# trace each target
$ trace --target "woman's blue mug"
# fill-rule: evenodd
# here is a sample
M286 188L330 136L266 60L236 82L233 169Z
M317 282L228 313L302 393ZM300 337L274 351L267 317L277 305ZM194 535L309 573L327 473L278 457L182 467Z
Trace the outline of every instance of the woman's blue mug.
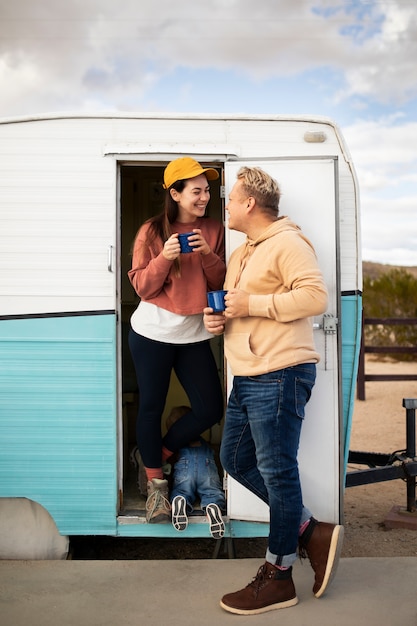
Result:
M183 233L178 235L178 239L180 244L181 252L182 253L188 253L193 252L193 247L189 245L188 237L193 235L196 233L190 232L186 233Z

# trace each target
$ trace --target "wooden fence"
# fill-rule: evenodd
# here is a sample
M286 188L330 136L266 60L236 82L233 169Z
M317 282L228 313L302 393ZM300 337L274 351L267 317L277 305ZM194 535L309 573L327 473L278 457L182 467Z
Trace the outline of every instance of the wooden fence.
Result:
M417 372L414 374L365 374L365 353L398 354L417 354L417 346L411 347L389 346L365 346L365 325L417 325L417 318L362 318L362 333L361 344L358 367L357 386L357 398L360 400L365 400L365 381L417 381Z

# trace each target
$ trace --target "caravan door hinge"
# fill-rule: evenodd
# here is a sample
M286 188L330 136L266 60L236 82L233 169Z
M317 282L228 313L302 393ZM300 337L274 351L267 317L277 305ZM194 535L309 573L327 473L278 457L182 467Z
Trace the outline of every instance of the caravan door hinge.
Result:
M223 485L222 486L224 491L227 493L228 489L228 476L226 472L225 471L223 475L223 479L222 481Z

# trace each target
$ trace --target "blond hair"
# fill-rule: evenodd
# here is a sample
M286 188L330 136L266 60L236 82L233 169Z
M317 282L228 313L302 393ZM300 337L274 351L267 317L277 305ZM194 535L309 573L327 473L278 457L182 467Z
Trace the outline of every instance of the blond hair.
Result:
M280 189L276 180L263 170L257 167L249 167L245 166L240 168L237 174L237 179L242 182L242 189L244 193L255 198L256 202L264 211L277 217L279 213Z

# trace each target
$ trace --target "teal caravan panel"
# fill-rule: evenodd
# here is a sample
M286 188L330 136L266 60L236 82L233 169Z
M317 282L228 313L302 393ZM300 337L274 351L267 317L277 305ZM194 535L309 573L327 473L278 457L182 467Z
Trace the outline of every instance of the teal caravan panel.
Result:
M115 534L117 506L116 417L116 319L114 313L110 314L40 317L0 320L0 496L29 498L43 505L53 517L61 534Z
M126 523L120 522L118 526L117 535L120 537L139 537L173 539L179 539L179 534L171 524L162 524ZM225 518L225 538L231 538L268 537L269 533L269 523L248 521L232 520ZM211 539L208 521L196 522L190 522L187 528L181 535L181 539Z
M354 404L357 379L358 366L361 338L362 310L362 296L357 295L342 296L341 303L342 310L341 319L342 345L342 383L343 405L343 427L341 435L343 439L344 463L344 472L346 472L347 461L349 452L350 438Z

